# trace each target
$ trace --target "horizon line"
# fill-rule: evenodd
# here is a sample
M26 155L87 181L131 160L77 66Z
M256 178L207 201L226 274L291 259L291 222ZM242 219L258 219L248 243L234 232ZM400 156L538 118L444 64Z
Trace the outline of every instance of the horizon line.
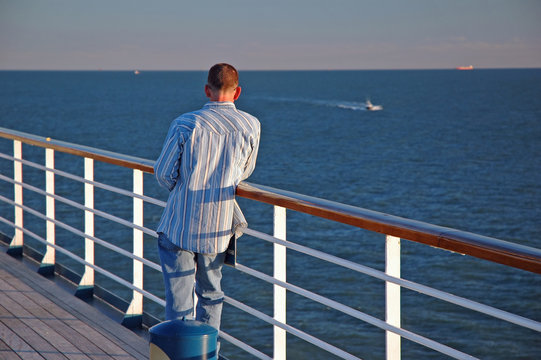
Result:
M36 68L28 69L6 68L4 69L0 68L0 71L6 72L9 71L52 71L62 71L66 72L73 71L79 71L98 72L102 71L107 72L111 72L115 71L122 72L132 72L136 71L143 72L191 72L208 71L208 69L155 69L151 68L147 69L143 68L126 68L120 69L96 68L92 69L88 68L74 69L42 69ZM252 71L267 71L271 72L276 71L410 71L415 70L419 71L440 70L459 70L457 65L456 67L426 68L346 68L342 69L324 68L304 69L300 68L282 69L244 69L241 67L237 67L238 70L243 72ZM472 70L497 70L520 69L541 69L541 66L496 67L476 67L474 66Z

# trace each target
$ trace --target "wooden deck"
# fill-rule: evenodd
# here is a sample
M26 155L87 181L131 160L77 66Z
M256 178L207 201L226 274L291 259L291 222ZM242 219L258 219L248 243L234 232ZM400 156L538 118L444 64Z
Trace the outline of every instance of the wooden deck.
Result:
M0 360L20 359L79 359L83 360L98 359L102 360L111 359L148 359L149 345L146 340L118 323L48 279L38 274L21 261L0 251Z

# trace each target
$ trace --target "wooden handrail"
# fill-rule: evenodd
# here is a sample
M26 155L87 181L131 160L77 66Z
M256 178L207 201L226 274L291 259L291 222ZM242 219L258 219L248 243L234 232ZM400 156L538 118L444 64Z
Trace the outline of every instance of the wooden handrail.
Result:
M0 137L14 140L18 140L24 143L36 146L53 149L61 152L75 155L94 159L99 161L129 168L136 169L153 174L153 167L154 161L104 150L67 142L48 137L44 137L13 130L0 127Z
M417 242L443 249L468 255L536 273L541 274L541 250L535 248L512 243L493 238L404 218L357 207L252 183L242 182L237 189L237 195L246 198L290 209L376 232ZM153 173L153 161L62 141L29 134L0 127L0 137L16 140L29 144L46 148L50 148L66 153L95 159L104 162L140 170L149 173Z
M541 250L534 248L476 234L391 215L344 204L260 185L243 182L237 187L237 195L254 200L284 207L293 210L347 224L368 230L417 242L447 250L464 254L541 274Z

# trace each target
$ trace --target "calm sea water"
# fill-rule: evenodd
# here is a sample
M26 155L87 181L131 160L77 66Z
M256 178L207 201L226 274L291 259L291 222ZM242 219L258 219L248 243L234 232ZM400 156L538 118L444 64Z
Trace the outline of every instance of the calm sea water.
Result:
M257 169L248 181L541 248L541 69L520 70L428 71L341 71L241 72L242 95L236 106L257 116L262 123L262 137ZM170 121L180 113L199 108L206 100L203 93L205 72L143 72L136 76L131 72L0 72L0 126L150 159L157 158ZM402 277L541 321L541 278L534 274L408 242L402 241ZM403 290L402 327L484 359L531 359L541 354L541 335L409 291ZM384 283L288 251L288 281L324 295L384 320ZM288 292L288 323L364 359L384 358L384 332ZM382 270L384 266L384 236L289 211L288 216L288 239ZM223 285L228 295L272 316L272 287L227 267ZM272 355L272 328L226 304L223 316L223 330ZM239 262L264 272L272 274L272 247L246 235L239 240ZM272 233L272 207L239 199L251 228ZM130 220L132 201L96 189L96 207ZM130 231L102 219L96 219L96 236L131 250ZM130 189L131 171L96 163L96 180ZM294 359L326 359L334 357L288 334L288 355ZM403 359L438 359L444 356L403 339ZM108 269L123 271L130 280L131 265L116 260L113 255L99 247L97 263ZM58 178L56 192L82 203L82 185ZM82 214L57 202L57 218L82 230ZM82 174L81 160L57 153L55 167ZM58 228L58 242L82 255L82 240ZM148 270L144 286L160 296L163 291L160 274ZM145 177L146 193L165 200L166 195L150 175ZM154 228L160 216L160 208L145 206L145 226ZM43 174L26 167L24 175L26 181L43 187ZM24 157L43 163L43 149L25 146ZM225 343L224 353L235 359L250 359L249 355ZM43 199L25 191L25 204L43 210ZM24 224L39 234L44 234L43 222L27 216ZM157 261L154 240L145 237L145 255ZM373 112L365 111L362 106L367 97L384 110ZM0 159L0 172L12 176L12 164ZM12 186L0 184L1 195L12 197ZM0 151L11 153L12 144L0 139ZM1 215L12 219L12 210L0 203ZM160 317L162 311L149 302L147 307ZM11 235L14 231L0 224L0 231ZM98 276L104 286L117 286Z

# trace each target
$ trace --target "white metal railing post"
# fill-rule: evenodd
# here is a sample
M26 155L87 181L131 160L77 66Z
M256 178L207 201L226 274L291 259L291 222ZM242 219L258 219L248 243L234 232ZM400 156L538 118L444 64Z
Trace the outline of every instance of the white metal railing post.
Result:
M126 313L122 323L128 327L137 327L142 324L143 306L143 294L133 289L133 297L130 305ZM133 259L133 284L136 288L143 289L143 264L141 261ZM143 200L139 198L133 197L133 223L139 226L143 226ZM133 254L142 258L143 256L143 233L141 230L133 228ZM141 170L133 169L133 192L138 195L143 195L143 177L144 173Z
M274 319L282 323L286 324L286 290L284 287L274 284ZM286 247L278 244L274 244L274 278L280 281L286 282ZM286 360L286 330L274 325L274 360ZM286 208L274 206L274 237L286 241Z
M85 239L85 261L90 264L94 264L94 241L90 237L94 237L94 213L89 210L85 210L84 214L85 222L85 235L90 236ZM85 265L85 269L84 274L79 284L76 294L78 297L85 298L93 296L94 282L94 270L90 265ZM84 183L84 206L89 209L94 209L94 185L90 183ZM91 158L84 158L84 178L88 181L94 181L94 160Z
M45 174L46 180L46 191L49 195L46 195L46 216L50 219L55 220L55 200L53 196L55 193L55 176L53 171L46 170ZM55 248L47 245L45 254L38 270L39 273L46 276L50 276L54 274L55 258L56 253ZM48 220L46 222L46 239L48 243L54 245L55 243L55 222ZM54 157L55 155L54 150L50 148L45 148L45 167L54 171L55 165Z
M400 328L401 324L401 289L399 285L388 282L386 282L386 322L391 325ZM401 267L400 259L400 238L388 235L386 237L386 274L400 279ZM386 360L397 360L401 359L401 336L386 330Z
M8 253L15 256L20 256L22 253L24 241L22 227L23 229L23 211L22 207L23 203L23 189L22 185L16 183L14 186L14 199L15 203L14 212L14 221L16 226L15 230L15 234L9 246ZM13 152L15 160L14 163L14 181L21 183L23 182L22 162L16 160L22 160L22 142L18 140L13 140Z

